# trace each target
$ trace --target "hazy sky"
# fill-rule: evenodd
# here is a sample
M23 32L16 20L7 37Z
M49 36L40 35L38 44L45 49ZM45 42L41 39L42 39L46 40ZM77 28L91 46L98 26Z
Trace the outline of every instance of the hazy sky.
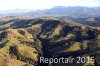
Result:
M93 7L100 6L100 0L0 0L0 10L14 9L45 9L50 8L54 6L84 6Z

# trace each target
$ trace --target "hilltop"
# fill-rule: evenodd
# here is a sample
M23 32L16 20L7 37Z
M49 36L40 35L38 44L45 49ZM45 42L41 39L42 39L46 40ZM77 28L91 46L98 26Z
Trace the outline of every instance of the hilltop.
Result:
M38 62L40 56L51 58L58 57L72 57L83 56L87 57L88 56L95 56L95 58L96 60L99 55L100 47L100 30L96 27L89 26L77 23L71 20L65 20L57 18L46 18L28 19L22 19L16 18L18 19L12 19L2 20L0 23L0 57L0 63L3 63L0 65L8 66L6 65L13 66L30 66L32 65L37 66L35 65L42 66L50 66L46 64L41 64ZM83 66L88 65L93 65L95 64L77 64ZM100 63L97 59L95 63L97 65L99 65ZM73 66L78 65L76 64L69 64L69 65ZM58 64L52 64L52 66L58 66ZM68 65L68 64L59 64L62 66L62 65L64 66ZM18 64L20 65L17 65Z

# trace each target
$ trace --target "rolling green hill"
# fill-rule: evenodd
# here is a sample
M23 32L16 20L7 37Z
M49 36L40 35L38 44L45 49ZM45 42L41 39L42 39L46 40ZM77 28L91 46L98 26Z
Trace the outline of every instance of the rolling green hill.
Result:
M43 56L44 57L50 58L59 57L63 57L67 58L68 57L72 57L83 56L87 57L88 56L95 56L95 64L59 64L51 64L51 66L82 66L91 65L95 66L96 65L100 65L100 63L97 57L100 57L100 28L98 27L93 27L73 22L75 21L69 20L63 20L56 18L48 18L30 19L22 19L16 18L18 19L12 19L2 20L0 23L0 64L1 64L0 66L36 66L50 66L50 64L40 64L39 61L39 57Z

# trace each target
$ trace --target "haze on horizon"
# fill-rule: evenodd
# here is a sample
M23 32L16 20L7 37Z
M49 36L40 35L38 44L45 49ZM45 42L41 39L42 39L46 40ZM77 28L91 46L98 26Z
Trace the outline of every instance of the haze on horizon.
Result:
M100 5L100 0L0 0L0 10L6 10L10 9L8 10L21 9L35 9L33 10L40 9L47 9L51 8L55 6L79 6L92 7L99 7Z

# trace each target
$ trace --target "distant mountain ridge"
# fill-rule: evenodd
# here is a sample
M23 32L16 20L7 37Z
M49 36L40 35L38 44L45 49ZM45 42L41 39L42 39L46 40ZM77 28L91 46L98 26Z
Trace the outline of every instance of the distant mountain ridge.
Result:
M61 16L65 16L77 18L78 17L96 17L100 16L100 7L90 7L92 8L86 7L82 7L78 6L74 7L68 7L60 6L56 6L50 9L44 10L33 12L32 12L27 13L28 16L29 14L30 13L30 15L39 16L43 16L41 17L46 16L53 16L55 17L58 16L56 17Z
M22 11L22 9L20 13L20 10L17 14L17 16L24 16L37 17L45 17L54 16L55 17L64 16L76 18L83 17L96 17L100 16L100 7L85 7L77 6L73 7L69 6L71 7L60 6L56 6L50 9L40 10L38 10L37 11L31 10L27 11L29 10L24 11L26 10ZM14 13L17 11L11 11L11 13L9 12L10 13L6 15L9 16L9 15L12 16L13 15L14 17ZM13 13L13 14L12 15L12 13ZM16 16L16 15L15 14L15 16Z

